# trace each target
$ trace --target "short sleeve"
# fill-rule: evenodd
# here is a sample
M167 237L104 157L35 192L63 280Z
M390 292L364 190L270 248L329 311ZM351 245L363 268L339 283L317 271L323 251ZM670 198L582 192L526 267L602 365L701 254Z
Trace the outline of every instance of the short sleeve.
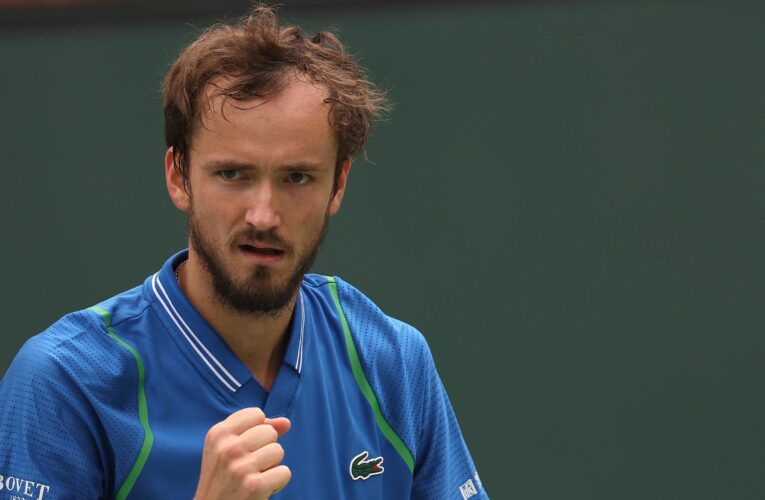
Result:
M39 336L29 340L18 353L0 384L0 497L75 499L104 497L105 485L103 460L106 454L98 446L98 421L87 399L57 357L54 340Z
M423 349L419 352L420 361L424 374L420 390L423 397L422 418L415 460L412 499L454 499L458 500L477 499L488 499L464 440L452 407L427 345L423 343Z

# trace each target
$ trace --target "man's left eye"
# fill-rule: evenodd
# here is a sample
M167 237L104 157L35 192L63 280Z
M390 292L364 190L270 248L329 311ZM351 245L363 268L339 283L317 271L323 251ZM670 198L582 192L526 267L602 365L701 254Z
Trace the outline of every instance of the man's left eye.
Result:
M287 178L290 183L295 184L306 184L310 180L310 176L306 174L302 173L290 173Z

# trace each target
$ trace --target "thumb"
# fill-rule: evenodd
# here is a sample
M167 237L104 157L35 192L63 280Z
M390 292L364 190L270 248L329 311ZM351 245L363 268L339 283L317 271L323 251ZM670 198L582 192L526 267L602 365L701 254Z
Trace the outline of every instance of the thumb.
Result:
M274 419L266 418L264 423L271 425L277 432L280 437L286 433L290 429L291 425L291 421L287 418L283 417L273 418Z

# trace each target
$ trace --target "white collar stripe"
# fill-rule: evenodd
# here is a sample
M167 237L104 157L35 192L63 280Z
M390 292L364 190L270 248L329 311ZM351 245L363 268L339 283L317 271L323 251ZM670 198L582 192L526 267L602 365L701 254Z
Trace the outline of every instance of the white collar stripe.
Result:
M198 355L218 379L232 392L236 392L236 389L229 384L215 369L200 351L186 333L173 315L158 292L156 286L158 279L156 273L152 279L152 289L160 303L167 313L170 318Z
M173 312L177 318L185 328L186 330L207 355L220 369L237 388L241 387L241 384L233 377L217 359L205 346L195 334L178 312L165 290L160 280L157 275L157 283L164 296Z
M303 295L301 290L300 295L301 316L300 335L297 358L296 367L298 373L302 373L303 355L304 336L305 318L305 305Z

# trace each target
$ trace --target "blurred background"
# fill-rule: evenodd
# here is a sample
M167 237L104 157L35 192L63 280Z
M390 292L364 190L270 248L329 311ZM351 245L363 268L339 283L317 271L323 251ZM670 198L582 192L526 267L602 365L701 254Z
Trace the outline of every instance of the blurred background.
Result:
M479 2L286 1L281 10L284 21L299 22L310 31L332 27L389 93L396 111L376 128L365 157L355 162L343 210L334 220L316 272L339 275L359 287L389 313L418 327L428 340L486 489L495 499L765 499L765 406L761 397L765 378L765 227L765 95L765 3L757 1L613 1ZM185 243L185 222L164 193L160 80L180 49L213 21L236 17L247 9L246 1L0 1L0 295L0 374L23 342L65 313L88 306L142 281Z

